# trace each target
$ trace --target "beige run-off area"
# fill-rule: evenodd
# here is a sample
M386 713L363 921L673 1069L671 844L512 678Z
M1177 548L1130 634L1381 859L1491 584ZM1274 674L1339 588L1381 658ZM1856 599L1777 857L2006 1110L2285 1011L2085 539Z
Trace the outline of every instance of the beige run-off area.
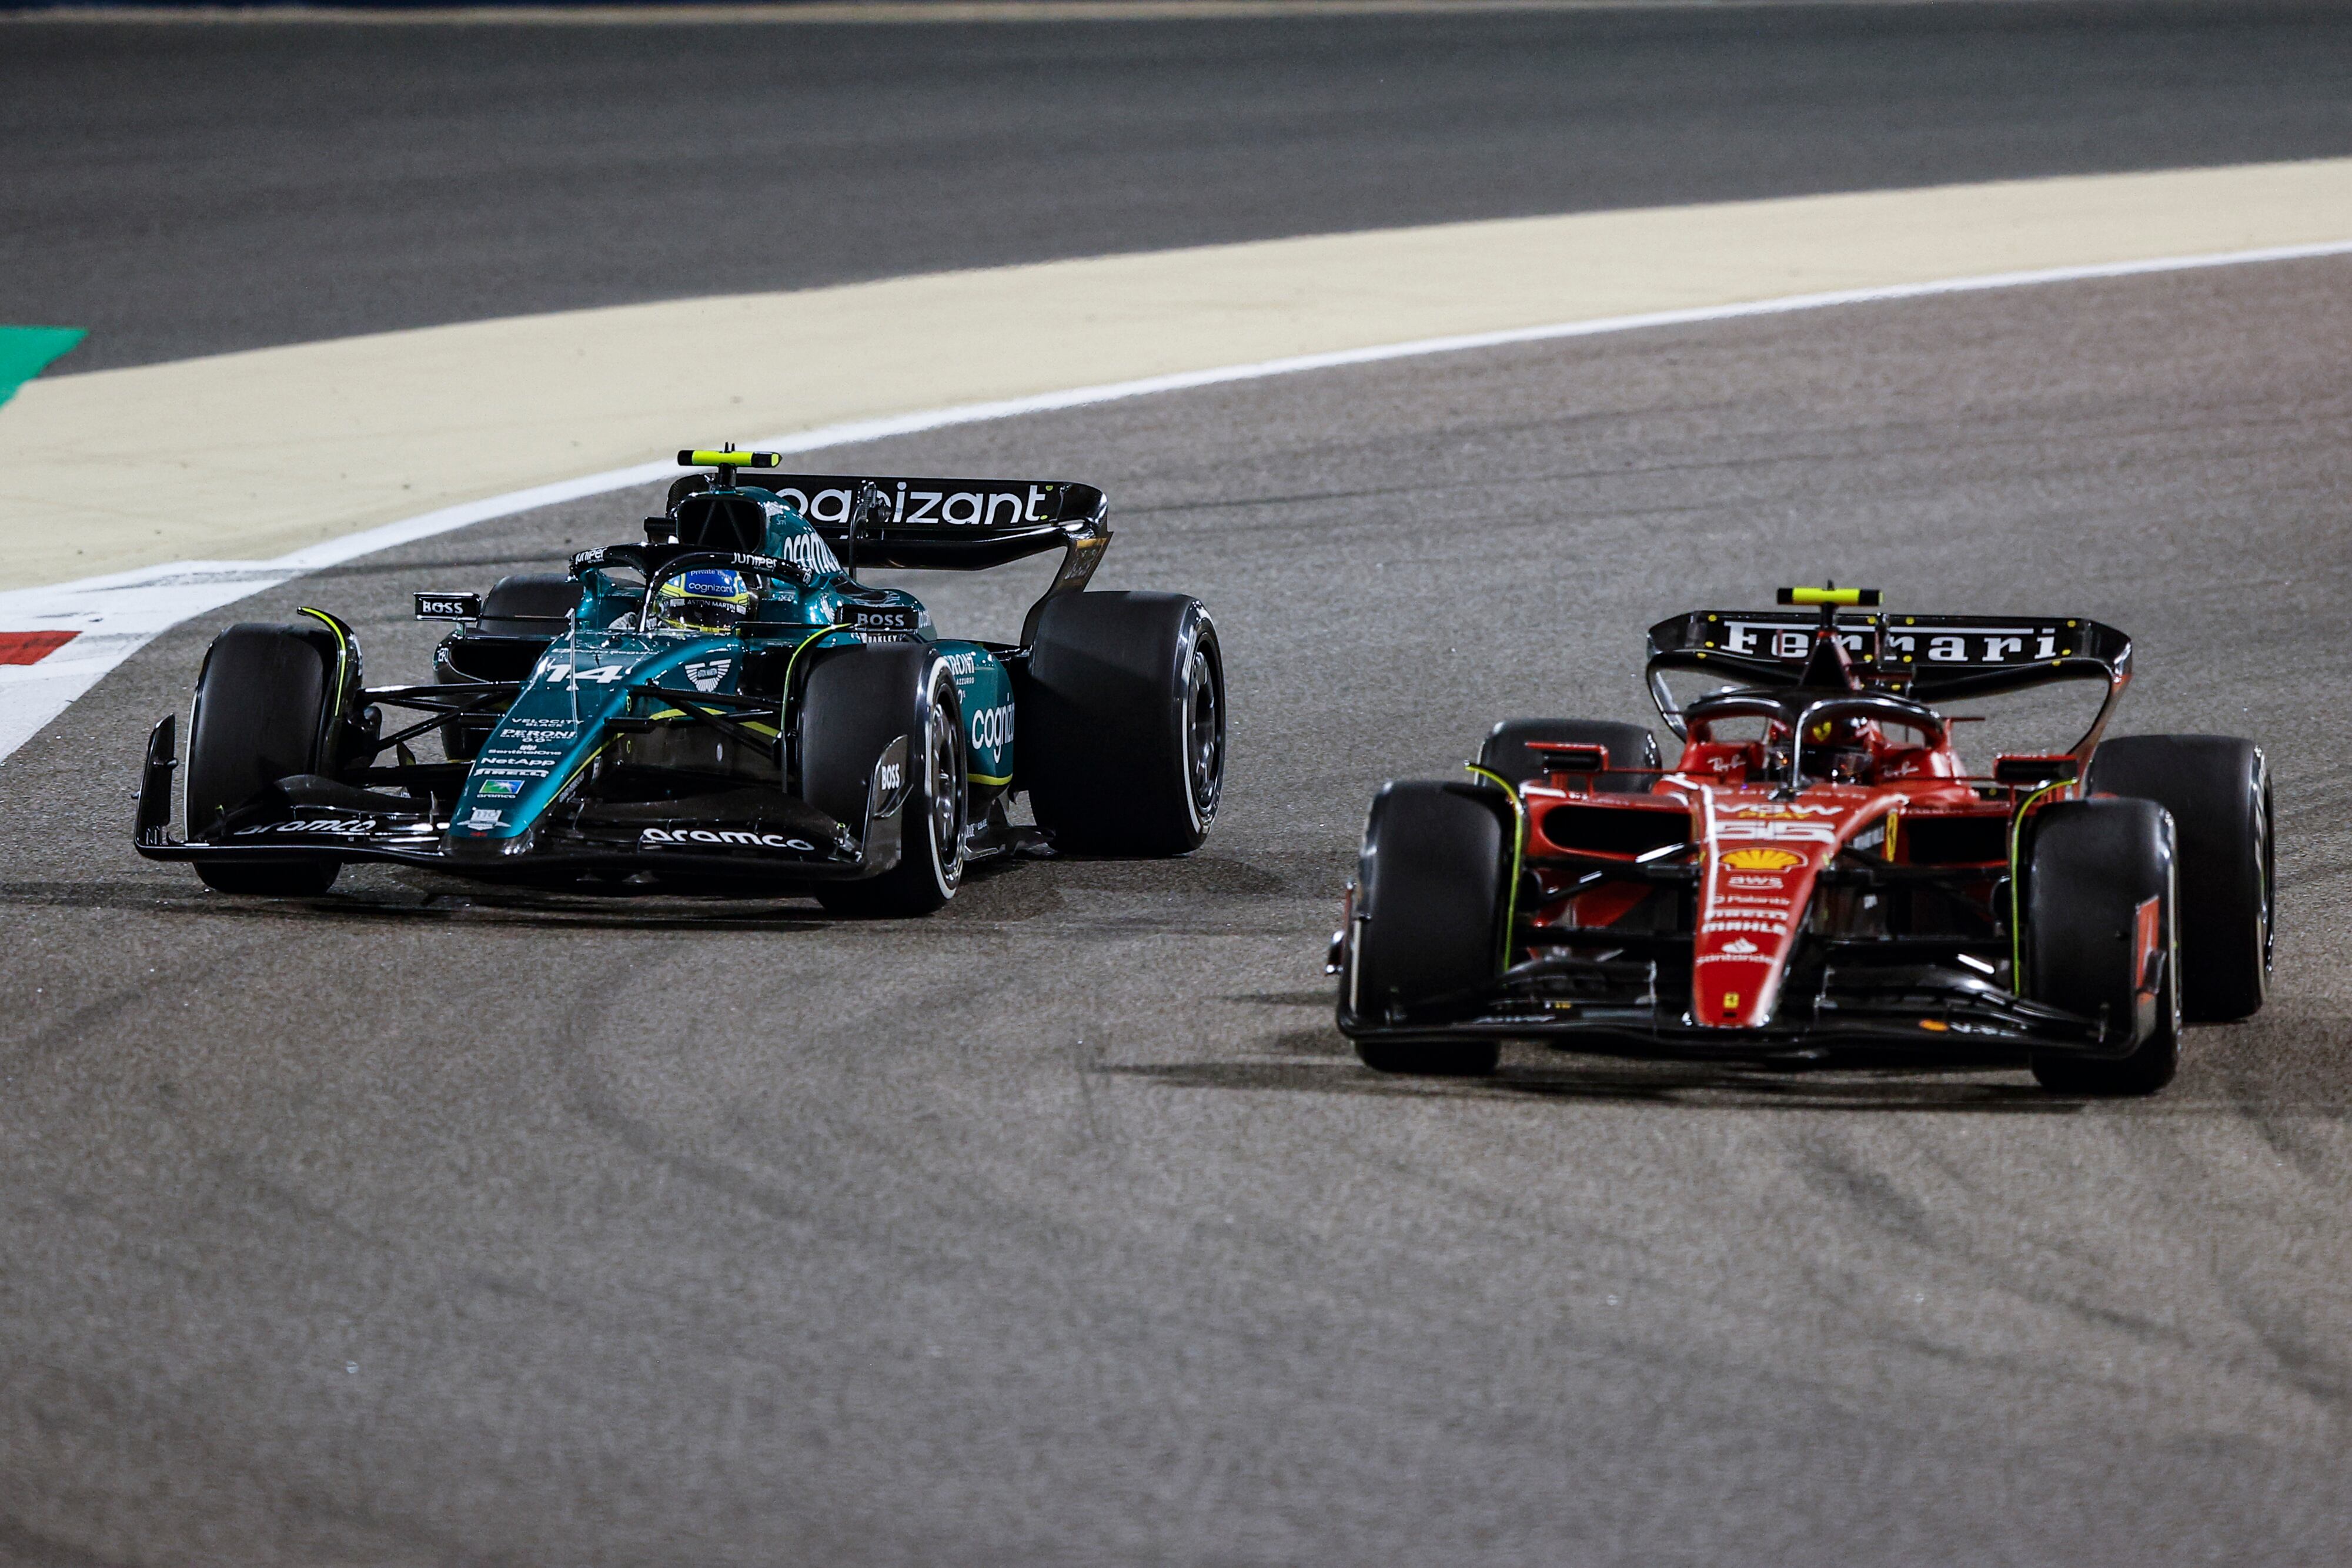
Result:
M1416 340L2008 272L2352 240L2352 159L2210 170L2084 177L1450 225L1043 264L799 291L611 308L403 331L37 381L0 411L0 512L8 547L3 589L34 586L179 559L260 559L450 505L656 459L685 444L755 440L852 421L1242 363Z

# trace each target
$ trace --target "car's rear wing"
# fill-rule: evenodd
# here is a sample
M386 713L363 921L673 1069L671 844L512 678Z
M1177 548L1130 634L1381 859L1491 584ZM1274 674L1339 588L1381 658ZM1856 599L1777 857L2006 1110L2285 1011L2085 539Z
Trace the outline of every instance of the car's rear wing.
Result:
M2010 690L2050 681L2128 673L2131 643L2122 632L2085 618L1906 614L1847 611L1837 614L1834 623L1856 673L1867 680L1903 684L1920 700ZM1664 667L1727 672L1767 685L1796 685L1808 661L1822 618L1812 611L1696 611L1655 624L1649 631L1649 658Z
M1109 539L1107 497L1097 486L1068 481L802 474L774 468L775 454L727 451L681 451L678 460L731 474L734 486L765 489L805 518L851 568L981 570L1058 549L1066 553L1061 569L1031 614L1023 643L1032 641L1037 613L1048 599L1082 589L1092 575ZM670 489L669 507L720 481L701 474L683 476Z
M1674 725L1678 711L1658 677L1664 671L1682 669L1767 687L1800 685L1825 616L1830 615L1856 675L1869 685L1896 690L1924 703L1995 695L2057 682L2096 679L2108 685L2109 695L2082 747L2093 746L2130 674L2132 645L2125 632L2084 617L1913 614L1827 608L1822 610L1694 611L1656 623L1648 632L1648 678L1664 716Z

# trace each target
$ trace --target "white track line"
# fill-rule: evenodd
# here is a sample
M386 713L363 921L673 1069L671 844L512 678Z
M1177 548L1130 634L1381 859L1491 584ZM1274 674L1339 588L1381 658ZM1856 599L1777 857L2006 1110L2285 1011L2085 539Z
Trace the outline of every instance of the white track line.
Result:
M0 632L67 631L71 641L32 665L0 664L0 758L4 759L140 647L173 626L314 570L450 531L550 505L657 482L678 472L673 464L654 462L523 489L397 521L264 561L178 562L59 584L0 592ZM1930 297L2189 270L2352 255L2352 240L2002 273L1434 338L1238 364L829 425L752 443L757 449L798 454L970 423L1228 383L1434 354Z

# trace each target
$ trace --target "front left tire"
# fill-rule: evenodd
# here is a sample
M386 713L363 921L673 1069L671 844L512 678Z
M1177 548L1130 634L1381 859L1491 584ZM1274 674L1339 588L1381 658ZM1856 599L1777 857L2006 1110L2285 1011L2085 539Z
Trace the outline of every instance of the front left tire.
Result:
M286 625L239 623L222 632L209 647L198 677L190 727L185 809L191 838L205 838L282 777L331 773L344 689L358 683L357 670L346 670L334 632L323 622ZM325 893L340 875L341 861L330 856L291 855L231 862L194 862L199 879L218 893L261 896L311 896Z
M1501 968L1514 817L1501 792L1488 786L1438 781L1398 781L1385 785L1372 803L1360 855L1354 925L1342 965L1341 1019L1378 1025L1404 1021L1417 1009L1470 995L1493 980ZM1367 1036L1355 1040L1360 1060L1378 1072L1476 1077L1495 1071L1500 1046L1494 1040L1397 1040Z

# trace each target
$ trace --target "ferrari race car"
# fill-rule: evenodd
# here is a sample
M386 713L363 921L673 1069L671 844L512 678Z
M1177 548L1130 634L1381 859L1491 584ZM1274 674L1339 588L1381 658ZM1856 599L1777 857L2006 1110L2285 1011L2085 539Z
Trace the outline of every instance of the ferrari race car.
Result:
M2129 639L2089 619L1883 614L1874 591L1783 589L1773 612L1690 612L1650 629L1647 679L1661 717L1684 745L1669 769L1646 727L1613 722L1517 718L1496 726L1464 782L1390 782L1374 800L1328 967L1340 977L1337 1020L1368 1066L1391 1073L1491 1071L1507 1038L1596 1052L1773 1062L1979 1063L2024 1058L2045 1088L2077 1094L2152 1093L2175 1074L2180 1022L2242 1019L2263 1005L2273 956L2272 800L2263 751L2246 739L2183 734L2100 739L2131 673ZM1953 747L1953 718L1931 705L2079 679L2105 684L2095 718L2070 751L1995 757L1989 774L1970 774ZM1684 706L1665 677L1673 671L1728 682Z
M1225 692L1217 632L1198 600L1167 592L1083 592L1109 539L1103 493L1080 483L803 476L775 471L777 455L731 450L684 452L665 516L646 520L644 539L581 551L562 574L509 576L488 592L418 592L416 615L459 623L436 649L433 684L369 688L351 626L318 609L295 625L236 624L214 640L198 677L189 726L184 841L171 835L175 717L164 716L150 737L138 810L135 847L149 859L191 862L205 883L224 893L290 895L325 893L346 861L403 862L472 877L593 890L701 887L768 894L807 893L841 914L910 916L945 904L973 862L1022 851L1175 856L1198 847L1214 821L1223 780ZM942 639L913 594L860 584L856 568L982 570L1049 550L1063 559L1015 644ZM1036 826L1013 824L1007 801L1025 790ZM414 746L436 731L443 760L419 759Z

